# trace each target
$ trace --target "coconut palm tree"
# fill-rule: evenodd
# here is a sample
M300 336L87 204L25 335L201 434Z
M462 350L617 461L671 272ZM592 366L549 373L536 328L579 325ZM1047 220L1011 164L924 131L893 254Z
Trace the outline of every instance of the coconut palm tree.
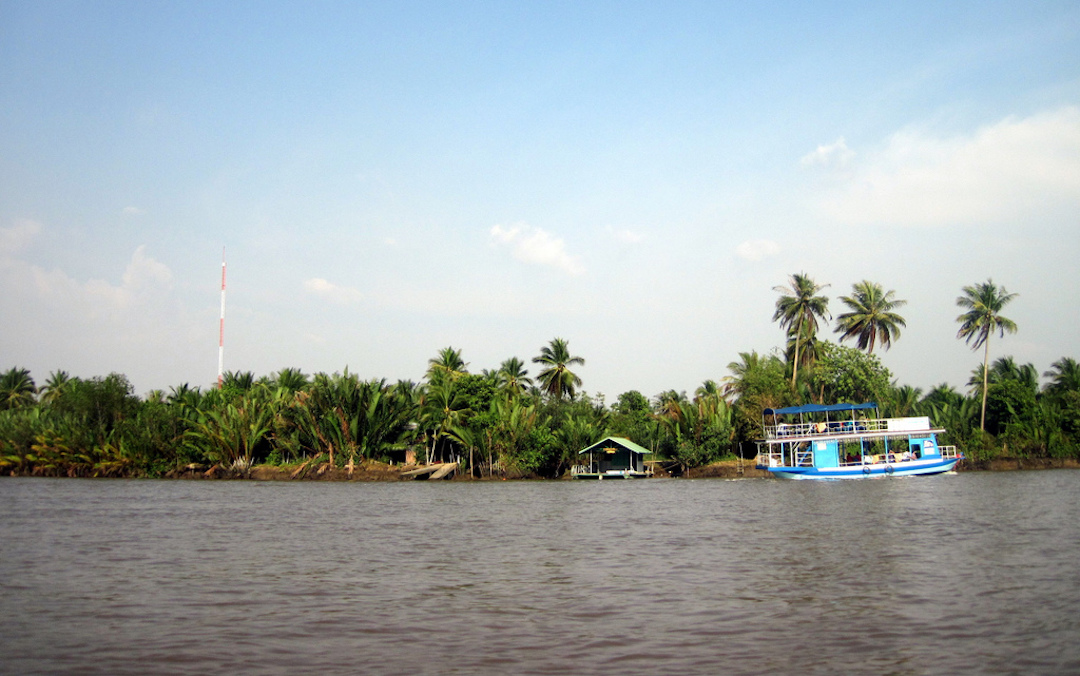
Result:
M28 369L14 367L0 375L0 410L6 410L22 408L32 404L37 390L35 383Z
M856 338L858 347L872 354L877 340L886 351L891 347L892 341L900 336L900 327L906 327L905 319L892 310L906 305L907 301L895 299L895 291L891 290L885 292L879 284L865 280L853 285L853 292L851 296L840 296L841 300L851 311L838 315L836 333L842 333L841 342L850 338Z
M953 386L943 382L931 389L920 401L920 410L924 410L931 405L949 405L955 408L959 406L964 399L963 395L955 390Z
M922 398L922 389L908 385L903 385L893 389L888 398L889 417L906 417L914 415L919 403Z
M738 399L750 389L750 381L771 363L780 361L776 355L760 355L755 351L739 353L740 361L733 361L728 364L729 375L723 377L721 381L723 385L722 392L723 396L732 401Z
M817 294L829 285L819 285L803 272L791 275L788 287L778 286L773 289L782 295L777 301L773 321L778 321L781 327L787 330L795 339L793 359L792 388L796 384L799 362L800 342L804 341L806 336L816 333L819 318L824 318L827 314L828 298Z
M440 350L437 357L428 360L429 368L426 376L431 383L444 378L454 379L467 372L467 363L463 361L460 348L455 350L451 345Z
M704 398L713 397L720 397L722 394L720 386L713 379L706 379L695 391L694 401Z
M656 396L653 405L657 415L671 417L677 417L680 407L688 401L686 393L672 389L662 392Z
M824 341L818 339L815 327L808 323L803 326L801 338L796 335L794 331L789 333L784 354L787 362L797 366L802 369L808 369L816 363L822 351Z
M537 376L542 389L557 400L561 400L564 395L573 399L576 389L582 385L582 379L570 370L569 366L586 364L584 359L570 354L567 341L561 338L555 338L548 345L543 347L539 356L532 359L533 363L542 364L546 368Z
M1038 391L1038 372L1032 363L1018 365L1012 356L1005 356L997 359L990 365L986 380L987 386L1010 380L1018 382L1028 389L1033 392ZM967 384L972 394L980 394L984 379L983 368L980 364L972 370L970 379Z
M1008 293L1004 287L998 287L989 279L985 282L963 287L963 294L956 299L956 304L966 311L956 318L961 325L957 337L962 338L975 350L984 346L982 401L980 421L980 429L985 431L985 421L989 356L989 338L996 331L1002 338L1006 332L1014 333L1018 330L1015 322L1001 315L1001 310L1018 295Z
M512 396L518 396L524 391L528 389L533 383L532 379L528 377L528 373L522 361L516 357L512 357L503 361L496 375L499 378L502 389Z
M1045 387L1046 391L1053 394L1062 394L1069 391L1080 391L1080 365L1074 358L1064 357L1051 364L1051 370L1047 371L1042 375L1052 380Z
M42 402L48 404L52 404L56 402L67 392L71 390L75 380L65 370L58 370L53 372L40 389L40 397Z
M172 386L166 400L170 405L181 406L185 406L193 409L197 409L202 399L202 393L199 387L192 388L189 383L184 383L178 386Z
M427 388L421 408L421 426L431 434L430 440L431 444L428 457L429 464L434 457L440 440L453 440L452 430L465 425L468 419L474 412L469 408L464 395L452 379L441 379L433 382Z

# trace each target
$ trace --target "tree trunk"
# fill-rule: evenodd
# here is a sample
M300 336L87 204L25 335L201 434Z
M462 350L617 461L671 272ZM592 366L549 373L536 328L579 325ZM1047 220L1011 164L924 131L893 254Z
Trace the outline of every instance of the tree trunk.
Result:
M800 316L795 336L796 337L794 354L793 359L793 364L792 389L795 389L799 358L799 344L801 333L802 317Z
M983 377L982 405L981 410L980 429L985 432L985 414L987 402L988 376L989 334L985 341Z

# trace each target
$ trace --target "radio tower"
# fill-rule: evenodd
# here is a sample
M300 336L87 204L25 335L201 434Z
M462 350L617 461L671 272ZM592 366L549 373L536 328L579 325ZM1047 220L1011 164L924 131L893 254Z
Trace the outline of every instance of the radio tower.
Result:
M225 307L226 279L226 272L225 249L223 246L222 265L221 292L221 306L219 332L218 378L218 388L221 389L223 385L224 369L224 341Z

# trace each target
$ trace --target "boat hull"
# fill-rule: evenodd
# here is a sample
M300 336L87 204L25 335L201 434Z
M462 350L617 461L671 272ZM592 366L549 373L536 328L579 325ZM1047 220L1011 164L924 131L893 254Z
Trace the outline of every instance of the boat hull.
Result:
M825 468L809 467L793 467L783 466L777 467L759 466L760 469L769 470L775 477L787 479L814 479L818 480L839 479L866 479L941 474L953 471L960 458L936 458L901 462L868 464Z

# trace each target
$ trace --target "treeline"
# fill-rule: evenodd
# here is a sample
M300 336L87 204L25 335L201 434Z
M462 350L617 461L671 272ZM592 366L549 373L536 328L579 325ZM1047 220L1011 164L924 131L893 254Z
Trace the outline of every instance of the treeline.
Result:
M77 476L158 476L191 464L243 470L257 464L294 465L304 463L348 467L364 461L458 461L471 476L562 476L577 460L577 451L612 433L647 444L661 456L693 467L731 452L731 409L718 392L696 398L651 402L639 392L624 393L614 407L578 391L581 379L569 368L585 362L568 354L566 341L555 339L534 361L543 365L535 384L518 358L507 359L498 370L470 374L459 350L445 348L431 361L423 383L364 380L349 372L309 376L292 367L258 379L250 372L227 372L220 387L205 389L183 385L136 398L129 382L120 373L92 379L73 378L58 370L39 388L27 370L14 367L0 376L0 467L5 473Z
M56 370L40 387L26 369L15 367L0 374L0 471L11 474L65 476L161 476L187 466L217 466L242 472L257 464L353 467L365 461L459 461L466 476L564 476L576 462L578 451L609 435L627 437L684 471L732 456L754 457L764 409L810 402L877 401L883 417L926 416L948 431L941 441L961 448L973 461L1005 456L1023 458L1080 458L1080 370L1075 359L1062 357L1043 374L1049 381L1040 388L1038 369L1005 356L989 364L989 335L1016 329L999 311L1012 296L990 283L964 288L958 336L985 352L963 394L945 383L927 392L897 384L872 351L897 339L904 320L892 310L904 303L869 281L855 285L852 296L841 298L852 312L839 315L836 332L858 341L859 349L820 339L817 320L826 318L828 300L806 275L793 275L789 287L780 287L774 320L787 330L787 350L765 354L742 352L719 380L706 380L692 395L671 390L649 398L637 391L624 392L612 403L580 391L582 380L574 371L586 361L570 353L567 341L555 338L531 361L540 368L534 380L520 358L509 358L496 369L471 373L460 351L448 346L431 359L423 382L364 380L349 372L307 375L292 367L258 378L250 372L227 372L220 385L205 389L185 384L137 397L125 376L116 374L82 380Z

